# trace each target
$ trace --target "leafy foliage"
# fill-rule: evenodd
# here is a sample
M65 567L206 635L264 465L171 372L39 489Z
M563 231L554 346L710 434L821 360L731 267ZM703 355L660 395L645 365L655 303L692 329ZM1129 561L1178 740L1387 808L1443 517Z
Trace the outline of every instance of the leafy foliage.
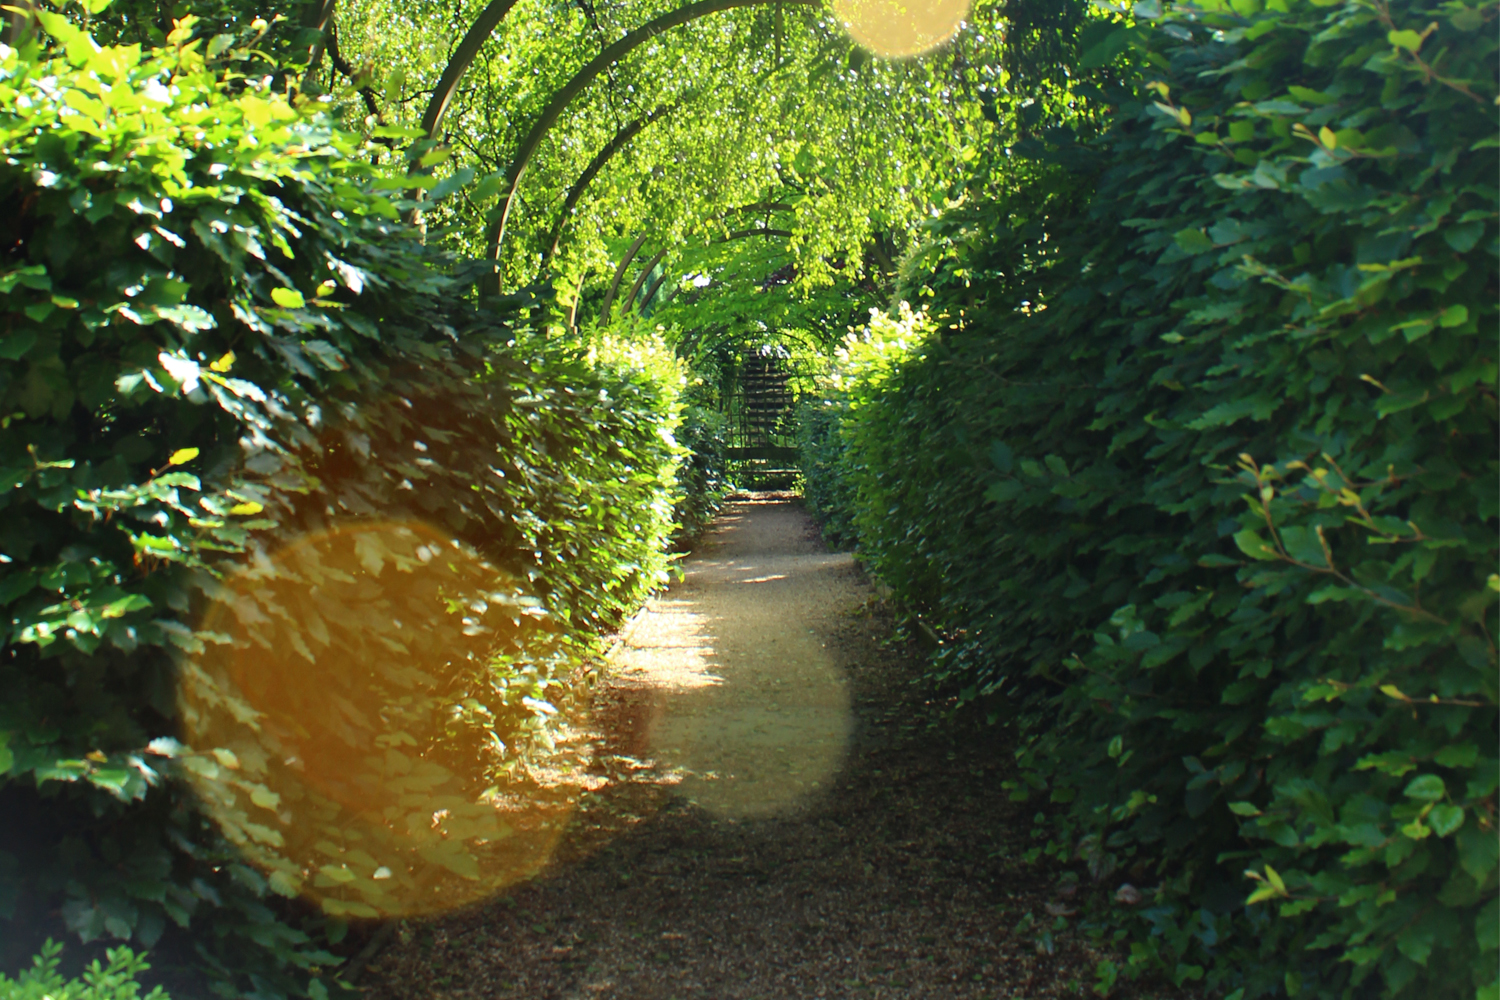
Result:
M1029 151L1052 167L1015 192L950 210L936 233L932 334L861 368L829 395L837 418L809 432L808 490L901 598L931 617L946 635L934 672L1024 734L1014 797L1050 799L1056 830L1047 850L1083 861L1096 880L1155 884L1139 907L1115 906L1136 929L1122 972L1151 970L1241 996L1495 996L1497 929L1497 560L1495 54L1493 3L1237 3L1084 28L1084 64L1136 72L1134 87L1106 89L1115 121L1103 139L1046 135Z
M167 994L158 986L143 996L135 978L150 967L142 957L123 947L109 950L106 964L95 960L79 980L67 981L58 970L62 946L48 940L34 960L32 968L23 970L17 979L12 980L0 972L0 1000L168 1000Z
M547 745L548 697L600 629L617 621L663 578L680 450L673 441L682 371L663 347L612 357L526 332L505 300L480 310L465 300L466 264L430 255L397 220L413 204L388 194L407 185L370 166L367 147L318 112L238 73L260 28L203 43L185 17L158 49L98 45L58 15L39 14L52 40L0 51L0 312L1 598L8 622L0 665L0 791L7 827L4 906L56 906L78 936L155 943L169 924L209 928L195 943L222 996L322 995L347 920L421 907L433 895L490 888L474 852L506 836L489 801L525 779L527 755ZM382 813L348 789L384 794ZM302 894L316 907L276 902Z

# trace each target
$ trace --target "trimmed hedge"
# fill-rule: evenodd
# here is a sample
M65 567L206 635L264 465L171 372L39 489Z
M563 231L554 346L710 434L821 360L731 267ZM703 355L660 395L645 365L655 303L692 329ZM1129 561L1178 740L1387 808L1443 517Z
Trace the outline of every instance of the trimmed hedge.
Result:
M946 263L930 276L938 331L859 369L829 395L838 417L810 435L809 494L838 525L851 524L866 563L947 635L933 673L1021 730L1016 798L1050 802L1037 817L1052 855L1079 859L1105 890L1130 881L1145 897L1100 895L1132 932L1126 957L1099 967L1099 990L1148 969L1240 997L1496 997L1497 899L1497 486L1496 404L1497 228L1494 4L1249 2L1188 8L1155 21L1091 26L1083 64L1135 67L1135 89L1094 96L1114 105L1114 127L1096 142L1058 130L1033 145L1055 173L1010 196L972 201L945 216Z
M463 181L381 176L356 138L235 68L249 63L254 35L197 40L186 17L159 50L98 46L61 17L40 13L52 40L0 52L0 552L0 601L8 622L0 655L0 914L54 910L84 941L106 936L152 946L170 925L185 927L220 996L328 995L348 920L428 907L437 896L488 891L496 877L479 867L485 843L506 838L490 800L525 784L527 757L548 747L549 689L562 682L592 642L664 578L680 449L673 441L682 371L659 345L648 364L528 333L501 304L471 305L465 264L427 252L399 221L401 187L425 183L427 206ZM356 805L373 789L384 812Z

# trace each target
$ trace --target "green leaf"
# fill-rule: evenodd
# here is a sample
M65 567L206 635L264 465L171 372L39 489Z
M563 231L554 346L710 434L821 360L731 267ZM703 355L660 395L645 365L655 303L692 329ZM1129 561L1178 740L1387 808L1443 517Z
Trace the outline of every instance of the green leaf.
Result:
M270 294L273 301L282 308L299 309L305 307L305 300L302 293L294 289L281 287L273 289Z
M300 894L302 883L300 879L293 874L278 868L272 871L268 878L268 883L273 892L287 898L295 898Z
M427 194L428 200L434 202L439 201L449 196L469 183L473 178L475 171L471 168L461 168L452 175L444 179L434 186Z
M1446 787L1442 779L1435 775L1426 774L1418 776L1408 783L1404 790L1404 796L1424 801L1437 801L1443 799L1446 794Z
M1214 242L1208 235L1198 229L1187 228L1180 230L1174 234L1174 243L1186 253L1194 255L1206 252L1214 249Z
M477 202L483 201L503 193L508 188L505 173L497 172L484 176L470 194L471 200Z
M237 755L231 750L224 748L214 748L211 752L219 764L224 767L233 770L237 769L241 766Z
M1439 837L1445 837L1453 833L1463 825L1465 818L1464 810L1460 806L1445 804L1441 804L1433 807L1426 820Z
M1456 839L1460 863L1463 869L1478 882L1482 883L1494 869L1500 856L1500 841L1493 830L1483 830L1476 824L1466 824L1458 830Z
M1481 952L1493 951L1500 947L1500 898L1492 898L1483 908L1475 919L1475 936Z
M1240 551L1254 559L1264 561L1281 559L1279 552L1257 532L1251 529L1244 529L1234 534L1233 538Z
M999 503L1008 502L1023 493L1024 489L1020 483L1012 479L1004 479L990 485L985 491L984 495L986 499Z
M1472 743L1465 743L1447 746L1438 751L1433 760L1443 767L1462 768L1472 767L1476 763L1478 756L1478 747Z
M1298 562L1324 569L1328 564L1319 538L1315 529L1305 527L1289 526L1281 529L1280 537L1289 555Z
M256 784L251 789L251 800L254 805L274 811L280 805L280 795L262 785Z
M1321 106L1334 103L1339 99L1331 95L1306 87L1295 85L1288 86L1288 91L1294 98L1302 103Z
M328 864L319 867L318 871L331 882L337 884L346 884L353 881L357 878L356 874L344 866Z
M38 335L35 329L29 329L24 326L20 329L11 331L0 337L0 358L13 361L18 360L28 352L37 341Z
M1462 304L1454 304L1444 309L1439 316L1439 326L1446 328L1451 328L1460 326L1467 322L1469 314L1466 306Z
M1485 227L1483 223L1478 221L1449 226L1443 230L1443 237L1448 246L1459 253L1466 253L1473 249L1483 235Z
M1413 52L1418 51L1422 45L1422 37L1418 32L1410 30L1392 30L1387 33L1387 40L1393 46Z

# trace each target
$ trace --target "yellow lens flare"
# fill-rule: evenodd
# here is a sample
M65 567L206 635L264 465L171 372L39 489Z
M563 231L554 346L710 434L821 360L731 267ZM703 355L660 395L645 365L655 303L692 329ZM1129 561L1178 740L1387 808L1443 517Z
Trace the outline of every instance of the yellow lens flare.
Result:
M955 36L968 16L970 5L969 0L833 0L832 7L835 15L858 44L874 55L886 58L900 58L916 56L936 49Z
M273 554L253 560L224 582L201 627L218 638L183 664L178 696L190 752L183 760L192 785L209 816L279 894L312 898L332 918L414 916L465 905L535 874L546 864L568 819L569 798L517 792L536 785L504 781L503 771L552 710L539 679L566 662L540 607L470 549L425 523L358 522L306 535Z

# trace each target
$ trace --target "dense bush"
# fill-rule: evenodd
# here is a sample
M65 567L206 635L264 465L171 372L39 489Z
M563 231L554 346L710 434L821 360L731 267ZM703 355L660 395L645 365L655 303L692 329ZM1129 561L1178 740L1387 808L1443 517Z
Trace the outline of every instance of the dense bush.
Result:
M433 259L398 222L403 186L426 185L429 205L467 179L382 178L358 143L316 112L236 72L254 35L194 39L188 17L158 50L98 46L58 16L41 13L53 40L0 51L0 480L0 600L8 620L0 662L0 911L9 916L56 909L83 940L107 936L152 946L170 923L184 927L223 996L323 995L346 920L422 909L486 891L510 876L483 867L485 845L507 837L490 801L524 782L527 754L547 745L548 693L598 630L615 622L663 578L671 515L680 370L665 351L648 365L529 334L498 304L470 305L462 262Z
M1153 23L1094 25L1085 63L1137 66L1136 89L1095 96L1114 105L1115 125L1095 143L1058 131L1032 144L1056 172L1008 198L970 201L945 217L946 261L930 278L936 333L864 364L830 394L841 453L831 458L825 432L808 465L809 494L851 524L867 563L947 635L934 669L964 695L1021 722L1019 799L1051 800L1053 854L1080 860L1107 889L1129 880L1145 894L1121 893L1115 917L1135 929L1124 966L1102 965L1100 987L1148 968L1240 996L1497 997L1497 614L1496 239L1495 4L1259 2L1201 4Z

